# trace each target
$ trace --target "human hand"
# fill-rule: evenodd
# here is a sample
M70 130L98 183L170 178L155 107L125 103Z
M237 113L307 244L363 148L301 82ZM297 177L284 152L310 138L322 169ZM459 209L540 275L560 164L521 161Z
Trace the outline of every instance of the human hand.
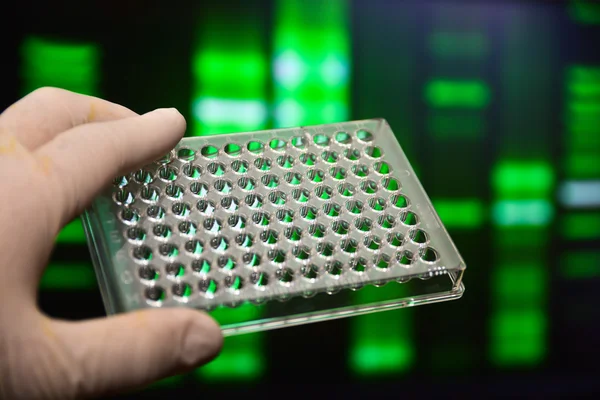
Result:
M140 116L124 107L99 99L52 88L42 88L30 94L0 114L0 398L76 398L101 396L146 385L158 379L189 370L214 358L222 346L222 335L217 323L204 313L182 309L157 309L80 322L71 322L52 319L40 312L36 304L38 285L59 230L84 210L98 193L117 176L131 171L159 157L174 147L185 131L185 119L174 109L160 109Z

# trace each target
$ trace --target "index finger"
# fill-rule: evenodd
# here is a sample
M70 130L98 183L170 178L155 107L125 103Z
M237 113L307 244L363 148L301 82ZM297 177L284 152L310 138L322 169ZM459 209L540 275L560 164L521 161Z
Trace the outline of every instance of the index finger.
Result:
M43 87L32 92L21 99L4 111L0 116L0 126L1 130L8 133L19 141L23 147L32 151L49 141L58 134L70 129L76 126L90 122L97 122L113 120L136 116L135 112L117 104L91 96L84 95L57 88Z
M177 143L184 135L186 123L182 115L175 109L159 109L144 115L120 120L89 124L74 128L60 135L36 151L36 157L47 162L47 176L53 180L52 188L58 190L52 212L61 219L60 223L64 224L81 212L91 202L93 197L116 177L129 172L159 158L174 148Z

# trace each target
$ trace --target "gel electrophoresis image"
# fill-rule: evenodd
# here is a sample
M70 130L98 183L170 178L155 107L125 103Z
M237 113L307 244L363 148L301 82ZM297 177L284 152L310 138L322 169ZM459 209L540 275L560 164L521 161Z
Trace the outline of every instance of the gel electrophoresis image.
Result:
M17 9L17 28L4 38L2 109L40 86L53 86L105 98L141 113L160 107L177 107L188 120L188 137L379 118L386 118L468 267L464 280L467 291L459 301L405 309L229 338L216 361L192 373L165 380L126 398L222 395L239 392L251 397L266 396L271 389L285 388L285 395L306 386L328 383L342 384L331 395L443 396L452 393L503 396L591 396L600 394L597 361L600 357L600 95L600 3L594 1L485 1L283 0L152 2L136 0L76 3L69 1ZM51 315L72 320L106 315L79 219L66 226L56 240L56 247L40 286L40 307ZM260 307L240 307L241 319L260 319ZM363 289L352 294L356 303L366 303L374 293Z

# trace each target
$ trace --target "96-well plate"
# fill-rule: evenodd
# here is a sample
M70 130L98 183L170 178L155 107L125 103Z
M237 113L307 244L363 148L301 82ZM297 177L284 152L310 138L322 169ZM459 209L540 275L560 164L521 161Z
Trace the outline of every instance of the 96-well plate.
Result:
M149 307L189 307L232 314L222 326L226 334L242 333L459 298L464 290L461 280L465 264L441 222L388 124L381 118L347 123L212 136L185 138L167 155L156 162L126 176L118 177L83 216L89 244L107 311L114 313ZM380 287L385 284L411 285L407 295L399 298L387 295L365 304L353 302L346 289L358 290L367 285ZM261 311L236 317L235 309L241 307L257 307Z

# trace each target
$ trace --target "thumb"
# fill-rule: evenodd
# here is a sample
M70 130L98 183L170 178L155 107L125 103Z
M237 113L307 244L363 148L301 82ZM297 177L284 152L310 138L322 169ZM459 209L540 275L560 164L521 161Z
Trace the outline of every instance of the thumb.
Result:
M67 388L82 396L99 396L144 386L163 378L187 371L212 360L220 351L223 341L221 329L212 318L201 312L188 309L173 309L147 310L84 322L53 321L53 328L56 338L62 342L66 357L72 365L73 375L68 383L77 387Z

